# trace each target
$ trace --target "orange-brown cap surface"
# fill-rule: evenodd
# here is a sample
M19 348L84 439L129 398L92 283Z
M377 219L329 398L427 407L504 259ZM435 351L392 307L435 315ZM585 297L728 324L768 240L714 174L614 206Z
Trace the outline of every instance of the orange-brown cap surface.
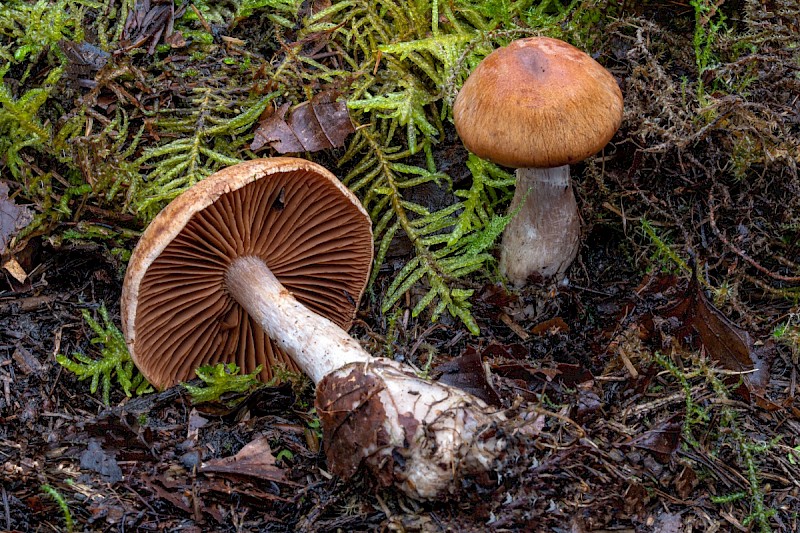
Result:
M514 41L507 46L493 51L479 64L465 82L455 101L453 113L456 128L465 146L478 156L508 167L520 168L533 167L541 168L554 167L575 163L597 152L605 146L621 124L623 105L621 92L612 75L592 58L580 50L560 40L542 37L533 37Z
M244 256L259 256L284 286L304 305L345 329L350 326L367 281L372 260L373 244L370 219L357 199L333 174L317 164L297 158L274 158L249 161L224 169L200 182L171 202L147 227L132 255L123 285L122 304L123 331L135 364L153 385L162 388L193 378L197 366L233 361L248 374L263 363L262 380L272 376L271 367L278 362L294 369L291 359L280 351L225 290L225 272L233 259Z

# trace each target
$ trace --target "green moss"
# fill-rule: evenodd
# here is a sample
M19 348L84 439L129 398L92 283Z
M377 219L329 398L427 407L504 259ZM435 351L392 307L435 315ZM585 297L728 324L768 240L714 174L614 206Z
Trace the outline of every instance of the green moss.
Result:
M746 492L739 491L717 497L714 502L721 505L747 498L750 504L750 514L741 518L742 523L764 533L772 531L770 520L776 514L777 510L768 508L765 502L765 492L760 462L765 453L774 443L754 440L743 426L739 412L728 401L731 395L730 389L722 380L716 370L708 366L704 359L692 360L693 368L680 368L669 358L656 354L655 359L681 386L684 391L686 400L685 407L686 411L682 431L683 439L686 445L701 453L707 453L709 449L718 451L724 448L734 450L737 466L742 468L748 483ZM719 401L715 403L707 402L700 403L696 398L698 384L705 384Z
M211 401L218 402L222 396L228 393L244 393L260 385L258 375L263 368L260 364L251 374L239 375L240 369L235 363L220 363L213 366L208 365L199 367L194 371L204 384L200 387L186 383L181 384L189 393L193 404L197 404Z
M473 179L460 190L451 191L451 178L437 168L437 149L450 125L453 96L468 74L489 51L515 38L536 33L561 34L571 15L587 16L578 3L515 1L346 0L309 14L298 0L237 0L230 3L196 2L174 24L187 40L179 67L171 61L171 46L160 43L153 57L137 49L115 57L93 77L98 86L61 120L42 111L61 97L57 90L66 66L55 44L63 37L79 42L85 34L97 35L99 44L113 51L132 2L61 0L62 14L46 13L43 1L28 5L25 11L4 12L7 28L15 28L14 41L40 46L18 50L9 41L2 50L14 69L25 72L34 67L33 55L46 55L53 67L44 81L16 91L0 87L0 156L41 206L35 231L49 233L63 221L79 222L84 205L102 205L132 213L145 225L164 205L187 188L221 168L255 156L249 149L255 122L268 107L305 102L323 90L333 90L346 100L357 129L338 162L345 182L358 194L374 220L378 251L374 272L378 272L393 238L404 234L413 245L413 255L398 274L381 306L387 313L411 287L420 284L427 289L413 305L414 316L426 313L434 320L446 312L459 319L476 335L480 329L470 311L471 286L464 283L464 278L496 276L491 248L509 218L498 214L510 197L512 179L497 168L471 157L468 165ZM436 186L456 195L452 204L436 210L410 199L410 192L422 185ZM27 176L21 152L36 153L63 166L60 174L44 173ZM118 101L113 118L98 125L95 103L100 93L115 95ZM214 43L208 24L245 32L242 42ZM26 40L17 29L29 19L36 21L37 37ZM271 57L262 57L254 51L265 44L259 39L269 39ZM132 93L149 94L146 105L132 105ZM82 237L104 239L104 234L85 227Z
M65 497L55 488L48 484L44 484L39 488L42 492L54 500L58 505L64 518L65 524L65 530L70 533L74 530L74 523L70 509Z
M90 392L95 393L101 386L104 405L110 405L110 393L113 379L121 386L124 393L129 397L135 394L139 395L154 390L134 366L121 332L114 325L110 318L106 309L103 305L98 311L102 320L102 324L94 319L86 309L82 311L83 318L95 335L89 342L101 345L101 357L97 359L78 352L72 354L72 359L60 353L56 357L57 362L68 370L76 374L80 380L91 379Z

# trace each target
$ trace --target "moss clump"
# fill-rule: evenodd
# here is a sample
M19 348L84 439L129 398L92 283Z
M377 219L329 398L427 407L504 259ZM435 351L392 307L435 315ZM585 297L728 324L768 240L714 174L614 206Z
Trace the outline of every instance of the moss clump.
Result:
M101 345L101 357L97 359L78 352L72 354L72 359L60 353L56 357L56 361L77 376L79 380L91 379L90 390L93 394L101 386L104 405L110 405L110 394L112 387L112 380L116 381L128 397L153 391L150 385L134 366L123 337L119 329L114 326L105 307L101 306L98 312L102 320L102 324L93 318L87 310L82 311L83 318L95 335L89 342Z

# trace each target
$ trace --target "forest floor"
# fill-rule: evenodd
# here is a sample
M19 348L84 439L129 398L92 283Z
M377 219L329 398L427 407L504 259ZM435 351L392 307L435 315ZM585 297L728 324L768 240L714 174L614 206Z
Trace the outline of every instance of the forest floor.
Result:
M800 319L797 304L800 289L800 52L797 4L762 2L723 3L730 25L746 23L750 49L705 71L704 90L686 82L698 62L695 12L678 2L647 2L647 8L629 8L604 26L595 55L617 78L627 101L623 126L603 153L572 169L584 224L581 250L564 283L509 290L491 276L476 273L464 282L474 291L471 311L481 332L478 337L446 313L435 323L427 313L410 314L424 287L413 287L400 300L391 321L380 308L388 286L409 257L410 244L396 237L350 333L369 350L428 368L434 378L456 374L484 389L486 399L529 421L509 441L508 451L489 479L463 479L463 492L444 502L417 502L362 475L343 481L326 471L310 383L304 381L258 389L240 398L236 406L193 404L182 386L130 398L113 385L108 407L99 393L55 361L56 354L100 354L81 312L107 306L112 322L119 323L119 298L126 263L116 249L133 247L137 230L134 217L99 208L83 212L87 221L132 230L112 248L101 240L70 240L35 234L13 250L14 261L27 273L22 280L6 267L0 286L0 530L173 531L800 531ZM466 153L449 122L432 155L455 184L469 179ZM8 218L30 203L0 196L0 214ZM432 205L451 192L426 186L417 196ZM248 447L261 461L223 461ZM133 94L137 80L123 81L120 88ZM110 91L101 98L117 98L121 91ZM31 168L45 164L29 156Z

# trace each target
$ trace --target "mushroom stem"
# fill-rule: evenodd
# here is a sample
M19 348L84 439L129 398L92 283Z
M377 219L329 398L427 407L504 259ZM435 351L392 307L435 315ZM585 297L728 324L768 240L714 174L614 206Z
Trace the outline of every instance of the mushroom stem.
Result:
M261 259L253 257L240 257L233 262L226 275L226 285L229 292L261 326L264 330L317 384L316 408L322 422L324 445L330 469L339 476L349 478L365 465L382 485L394 484L412 498L437 499L456 492L464 475L487 475L505 450L505 439L495 426L506 417L479 399L457 388L420 378L410 367L388 359L372 357L344 331L327 319L316 314L295 299L280 283Z
M516 189L509 212L519 211L505 228L501 248L500 269L514 286L523 286L532 277L539 276L543 279L562 276L576 256L579 248L580 222L576 200L571 185L569 165L550 168L521 168L517 170Z
M262 259L252 256L244 256L234 260L226 272L226 286L231 295L263 329L266 334L288 354L305 374L316 384L327 374L350 363L368 361L372 357L343 330L327 319L313 312L295 299L273 274Z

